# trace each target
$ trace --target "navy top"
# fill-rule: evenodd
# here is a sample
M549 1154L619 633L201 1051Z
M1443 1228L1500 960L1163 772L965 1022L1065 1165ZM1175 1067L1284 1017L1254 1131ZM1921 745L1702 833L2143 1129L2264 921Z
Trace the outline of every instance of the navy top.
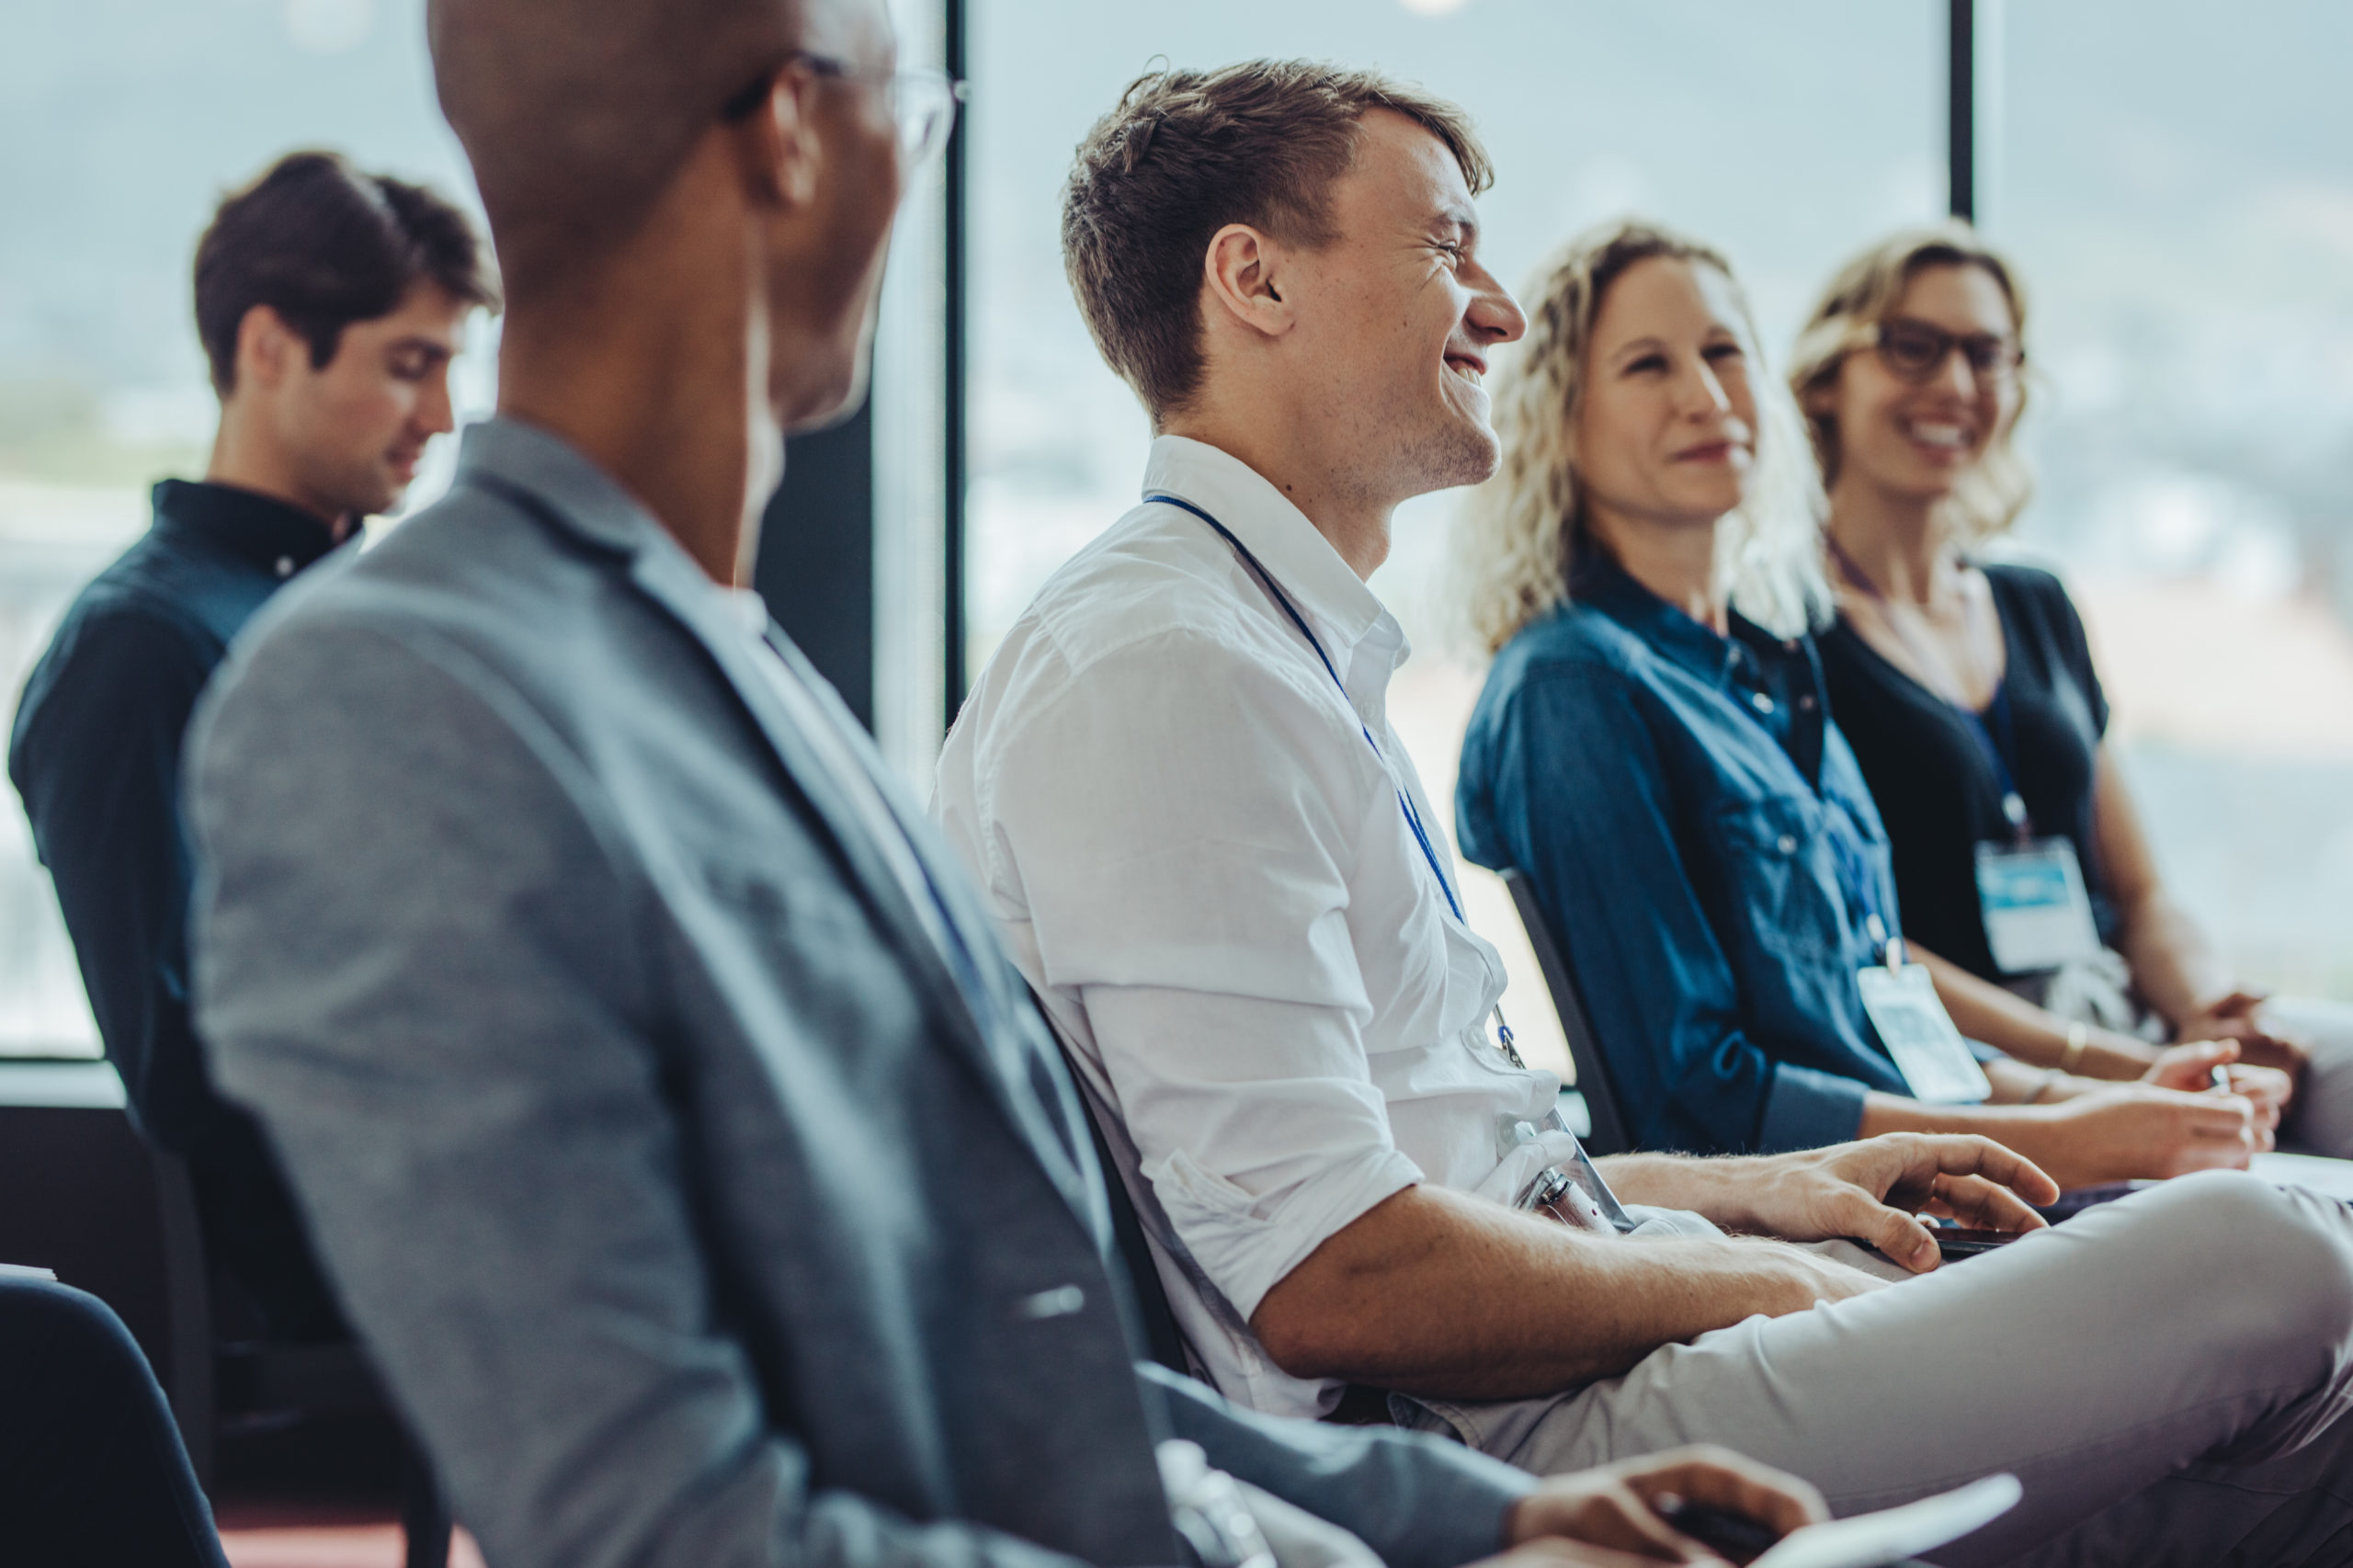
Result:
M2002 809L1999 776L1968 719L1884 658L1842 619L1821 639L1821 655L1832 701L1881 810L1893 847L1894 874L1912 935L1923 947L1985 979L2001 980L1985 935L1975 881L1975 844L2014 835ZM2064 837L2075 846L2100 938L2113 946L2119 922L2098 858L2093 796L2097 754L2109 717L2081 620L2057 577L2024 565L1984 565L2005 638L2007 724L1991 723L2038 837Z
M1529 623L1497 655L1467 730L1458 782L1457 829L1464 856L1489 868L1518 867L1529 880L1575 975L1632 1139L1641 1148L1710 1153L1768 1152L1822 1146L1857 1135L1866 1091L1909 1092L1864 1012L1855 975L1879 958L1866 922L1874 906L1892 927L1897 908L1884 832L1852 754L1828 716L1820 665L1810 639L1779 640L1735 614L1722 637L1650 593L1613 562L1597 557L1579 568L1571 601Z
M253 1290L273 1330L293 1337L327 1337L335 1326L271 1160L251 1119L219 1098L210 1085L189 1020L185 930L191 866L177 804L182 735L199 695L237 631L287 579L334 547L327 525L291 505L230 486L167 480L154 487L154 526L82 590L29 677L16 715L8 753L8 775L22 797L40 858L50 869L106 1052L123 1080L133 1116L145 1135L189 1160L209 1237Z

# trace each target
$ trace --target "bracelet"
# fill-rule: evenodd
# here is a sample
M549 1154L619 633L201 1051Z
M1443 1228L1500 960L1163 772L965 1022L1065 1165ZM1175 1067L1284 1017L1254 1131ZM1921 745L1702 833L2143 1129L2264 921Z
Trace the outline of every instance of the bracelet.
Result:
M2086 1051L2088 1041L2089 1029L2087 1025L2080 1020L2068 1025L2065 1048L2057 1069L2060 1073L2072 1075L2076 1070Z
M2042 1071L2032 1092L2024 1099L2023 1104L2031 1105L2041 1103L2045 1095L2063 1074L2059 1068L2047 1068Z

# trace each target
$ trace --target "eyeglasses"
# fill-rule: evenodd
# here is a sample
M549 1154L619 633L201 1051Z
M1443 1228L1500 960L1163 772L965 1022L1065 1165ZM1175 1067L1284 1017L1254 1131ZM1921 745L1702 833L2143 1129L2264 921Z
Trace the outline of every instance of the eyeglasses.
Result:
M969 100L970 84L931 68L909 68L889 73L862 69L836 58L795 50L783 63L801 61L817 77L858 82L881 87L897 129L903 168L911 175L927 165L945 146L954 124L959 105ZM720 118L732 122L746 119L765 101L774 84L775 67L747 84L721 106Z
M1915 318L1894 317L1878 324L1872 343L1882 364L1897 378L1914 384L1927 383L1939 372L1957 348L1974 375L1993 381L2007 381L2015 376L2025 359L2022 348L2012 337L1990 333L1955 334Z

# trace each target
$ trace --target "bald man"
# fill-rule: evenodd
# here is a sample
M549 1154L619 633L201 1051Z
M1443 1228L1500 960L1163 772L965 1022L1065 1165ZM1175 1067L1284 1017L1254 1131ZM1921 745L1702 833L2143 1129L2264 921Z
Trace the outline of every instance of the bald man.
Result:
M1177 1563L1265 1563L1443 1568L1515 1548L1527 1560L1609 1563L1617 1547L1702 1562L1643 1500L1667 1490L1790 1527L1820 1506L1800 1482L1688 1454L1543 1483L1453 1444L1245 1415L1190 1381L1136 1364L1122 1278L1107 1267L1107 1197L1066 1073L978 898L825 685L743 588L787 431L833 418L857 397L888 230L911 162L938 142L953 102L942 79L899 72L880 0L435 0L430 34L442 105L473 161L509 288L498 419L467 432L453 491L377 549L285 594L222 669L191 734L198 1010L223 1088L256 1109L274 1137L345 1301L494 1563L552 1565Z

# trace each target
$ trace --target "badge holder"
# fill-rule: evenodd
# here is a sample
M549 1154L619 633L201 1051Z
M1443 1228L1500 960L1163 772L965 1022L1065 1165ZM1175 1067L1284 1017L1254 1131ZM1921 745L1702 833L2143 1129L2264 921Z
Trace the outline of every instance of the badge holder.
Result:
M2026 836L2023 802L2014 794L2006 797L2005 807L2021 832L2013 844L1982 841L1975 846L1975 876L1984 932L1995 963L2006 975L2038 973L2096 956L2101 947L2075 846L2063 837L2036 839Z
M1886 939L1877 915L1870 921L1873 940L1882 942L1886 963L1859 970L1857 978L1863 1006L1883 1044L1915 1097L1927 1103L1978 1104L1991 1098L1992 1085L1938 997L1927 967L1906 962L1902 939Z
M1524 1211L1542 1212L1575 1229L1628 1233L1638 1227L1608 1185L1557 1108L1547 1117L1543 1131L1565 1135L1571 1142L1570 1159L1543 1167L1516 1197L1514 1207ZM1522 1143L1537 1142L1541 1135L1536 1126L1524 1121L1514 1127L1514 1141Z

